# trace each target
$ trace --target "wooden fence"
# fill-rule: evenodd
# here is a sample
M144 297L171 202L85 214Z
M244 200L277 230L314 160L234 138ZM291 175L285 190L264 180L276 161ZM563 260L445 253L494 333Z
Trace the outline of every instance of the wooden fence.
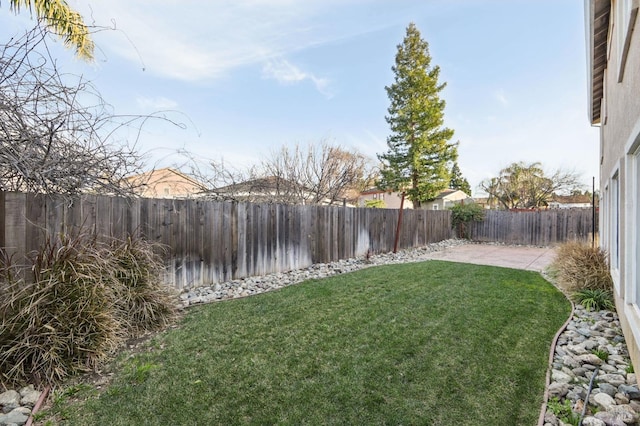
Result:
M139 235L166 246L166 281L178 288L186 288L244 277L307 267L313 264L364 256L369 249L373 254L393 251L395 234L399 211L386 209L234 203L194 200L152 199L131 199L103 196L83 196L75 199L21 193L5 192L0 194L0 245L17 260L38 249L47 236L54 236L62 232L73 233L82 232L108 238L122 238L128 235ZM418 247L452 237L449 211L404 210L398 248Z
M469 235L472 240L482 242L500 242L510 244L519 244L541 246L548 246L572 240L590 242L592 238L593 222L593 211L589 208L578 208L574 209L559 209L535 211L509 211L489 210L485 211L485 219L481 222L472 223L469 227ZM597 237L598 229L598 220L596 212L595 228Z

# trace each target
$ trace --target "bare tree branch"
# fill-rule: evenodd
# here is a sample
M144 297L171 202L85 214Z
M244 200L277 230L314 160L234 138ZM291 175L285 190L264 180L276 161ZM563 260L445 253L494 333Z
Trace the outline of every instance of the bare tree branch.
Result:
M324 141L320 143L304 145L297 144L292 148L285 146L273 151L258 165L243 169L235 168L222 160L202 162L186 151L179 152L186 160L174 166L210 187L209 196L216 199L257 202L269 202L291 204L339 204L345 199L356 198L358 194L368 186L373 185L376 170L371 159L358 152L334 146Z
M334 204L341 203L344 199L349 198L358 193L367 185L371 183L372 160L354 150L349 150L331 145L324 141L317 144L309 144L305 146L296 144L292 150L284 146L278 151L272 152L270 156L263 161L260 168L264 176L273 176L287 192L280 194L293 203L316 204Z
M141 172L142 160L135 146L143 125L151 118L172 121L161 115L139 116L116 116L92 84L81 77L60 72L47 46L45 29L38 26L22 35L11 38L8 43L0 45L0 190L66 194L70 195L85 192L120 194L132 194L123 177ZM132 129L138 133L135 141L129 142L118 138L118 131Z

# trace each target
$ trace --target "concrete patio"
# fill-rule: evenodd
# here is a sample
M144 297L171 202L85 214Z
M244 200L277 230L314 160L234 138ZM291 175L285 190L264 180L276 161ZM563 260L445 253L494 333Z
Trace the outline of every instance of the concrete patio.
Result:
M484 244L466 244L447 248L441 251L430 253L425 256L426 259L432 259L475 264L505 267L517 269L521 269L542 272L554 260L555 254L554 248L546 247L536 247Z

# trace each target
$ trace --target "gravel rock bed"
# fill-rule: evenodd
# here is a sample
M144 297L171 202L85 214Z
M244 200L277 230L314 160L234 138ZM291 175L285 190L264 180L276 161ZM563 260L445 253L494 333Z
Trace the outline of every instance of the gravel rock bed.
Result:
M577 304L572 318L566 328L559 336L554 355L551 373L551 381L548 390L550 400L544 420L544 426L562 426L566 424L553 411L560 405L571 408L574 418L580 418L587 400L587 412L582 424L586 426L613 426L638 425L640 410L640 397L635 374L631 372L629 356L617 314L610 311L588 311L583 307ZM589 384L595 372L591 393L588 396Z
M346 259L324 264L316 264L304 269L245 278L212 285L194 288L183 291L179 296L183 307L199 304L244 297L278 289L310 279L319 279L350 272L377 265L424 261L426 254L469 243L467 240L449 239L419 248L399 251L395 253L388 253L359 258Z

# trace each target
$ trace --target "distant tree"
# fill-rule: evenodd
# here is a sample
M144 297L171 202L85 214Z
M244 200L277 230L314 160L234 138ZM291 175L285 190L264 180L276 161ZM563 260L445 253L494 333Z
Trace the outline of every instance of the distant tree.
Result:
M87 27L84 22L81 15L70 7L65 0L9 0L10 9L16 13L19 13L22 7L28 8L31 12L35 11L36 16L45 23L49 30L64 39L65 46L73 46L78 56L85 59L92 59L94 46Z
M278 151L272 152L271 156L266 158L259 167L263 176L272 176L283 182L294 183L298 194L293 194L296 198L310 204L341 204L345 198L350 198L350 192L357 194L364 190L370 179L370 175L372 171L370 159L357 151L334 146L326 142L304 145L296 144L293 148L283 147Z
M211 196L222 199L250 201L265 201L265 195L268 195L268 201L289 204L341 204L346 199L355 199L360 192L370 186L376 171L371 159L357 151L334 146L325 141L305 145L297 144L292 147L283 146L267 155L261 163L244 169L238 169L222 161L212 161L204 168L191 154L182 152L189 161L177 167L183 170L188 169L190 174L210 187Z
M467 194L467 195L471 196L471 187L467 179L463 177L457 162L456 160L453 165L450 173L451 179L450 178L449 188L452 189L460 190Z
M387 139L388 151L377 156L383 164L378 185L381 189L397 191L406 190L408 197L417 208L421 203L433 199L448 186L450 180L449 171L451 164L457 157L457 144L449 143L454 131L443 126L445 101L438 96L447 84L438 82L440 68L432 65L427 42L423 40L415 24L411 23L407 28L403 42L399 45L392 70L395 74L394 83L385 88L390 102L386 119L390 126L391 134Z
M559 170L547 175L539 162L531 163L517 162L510 165L500 171L498 176L485 180L480 184L480 188L489 194L489 199L498 201L504 209L522 208L537 208L547 206L554 193L569 193L580 188L579 177L576 173Z

